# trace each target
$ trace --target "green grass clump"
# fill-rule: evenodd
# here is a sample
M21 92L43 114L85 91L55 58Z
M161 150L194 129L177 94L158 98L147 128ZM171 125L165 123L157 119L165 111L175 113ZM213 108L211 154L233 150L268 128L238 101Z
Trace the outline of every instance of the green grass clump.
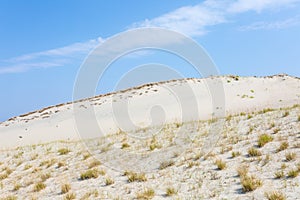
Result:
M269 142L273 141L273 137L267 134L263 134L259 136L258 141L258 146L261 147L262 147Z

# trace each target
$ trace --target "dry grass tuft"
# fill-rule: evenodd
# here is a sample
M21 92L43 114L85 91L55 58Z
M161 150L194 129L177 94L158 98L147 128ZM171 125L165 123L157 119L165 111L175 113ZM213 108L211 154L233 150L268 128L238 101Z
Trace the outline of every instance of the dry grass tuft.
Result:
M96 169L91 169L86 171L82 173L81 172L80 179L83 180L94 178L98 178L99 174L99 171Z
M34 192L38 192L46 188L46 186L43 182L39 182L35 184L33 190Z
M241 176L241 181L242 187L244 192L248 192L253 191L262 186L262 181L253 175L249 176L251 175L246 175L242 177Z
M291 161L295 159L296 157L296 153L289 152L285 154L286 161Z
M147 177L146 177L145 173L141 173L129 172L125 172L126 177L127 175L128 181L129 182L143 182L147 181Z
M64 183L66 184L61 185L61 193L63 194L68 193L71 189L71 188L70 184Z
M284 150L288 148L289 145L288 142L284 141L285 142L281 142L280 146L277 148L276 152L279 152Z
M220 159L219 159L215 161L215 164L219 170L222 170L226 168L226 163Z
M260 151L257 149L253 147L249 148L251 149L248 149L248 155L251 157L261 156L262 155Z
M273 192L265 193L265 197L269 200L286 200L286 198L284 194L279 191L271 191Z
M155 191L153 189L149 188L147 189L146 189L143 191L139 193L138 193L136 198L139 199L148 200L153 198L155 194Z

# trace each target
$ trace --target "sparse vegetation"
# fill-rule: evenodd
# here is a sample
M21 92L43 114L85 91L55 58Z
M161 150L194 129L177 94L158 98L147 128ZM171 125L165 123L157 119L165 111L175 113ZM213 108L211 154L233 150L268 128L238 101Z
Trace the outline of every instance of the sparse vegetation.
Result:
M122 145L121 149L129 148L131 146L127 143L122 143Z
M286 161L291 161L295 159L296 157L296 153L289 152L285 154Z
M294 170L290 170L288 173L288 177L290 178L294 178L298 176L299 174L299 170L297 169L292 169Z
M174 165L174 161L172 160L167 160L169 161L164 161L160 163L159 169L161 170L171 166Z
M105 185L108 185L106 186L114 184L114 180L112 178L108 177L106 177L105 181Z
M245 165L242 165L237 168L237 172L239 176L240 178L241 176L241 178L246 176L249 170L249 167Z
M138 193L136 198L138 199L149 200L153 198L155 194L155 191L153 189L149 188L148 188L143 191L139 193Z
M271 192L265 193L265 197L269 200L286 200L286 198L284 194L282 192L278 191L273 191Z
M69 193L65 195L63 199L66 200L72 200L76 198L76 195L73 193Z
M269 142L273 141L273 137L267 134L263 134L259 136L258 141L258 146L261 147L262 147Z
M242 177L241 176L241 181L242 187L244 192L248 192L256 190L257 188L262 186L262 181L253 175L249 176L251 175L246 175Z
M284 176L284 172L282 171L277 171L276 173L275 171L274 177L277 179L283 178Z
M146 177L145 173L141 173L129 172L125 172L126 175L128 179L128 182L136 182L134 181L139 182L143 182L147 181L147 177Z
M225 169L226 167L226 163L220 159L219 159L215 161L215 165L216 164L218 169L221 170Z
M62 185L61 186L61 193L64 194L69 192L71 188L70 184L66 183Z
M86 171L82 173L81 172L80 179L83 180L94 178L98 178L99 174L99 171L96 169L91 169Z
M95 167L101 165L101 162L98 160L94 160L89 164L88 168L89 166L90 169Z
M249 149L248 150L248 155L251 157L261 156L262 155L261 152L257 149L253 147Z
M276 151L279 152L284 150L288 148L289 145L288 142L284 141L282 142L281 143L279 147L278 147Z
M71 151L67 148L62 148L58 150L59 155L65 155L69 153Z
M43 182L39 182L35 184L34 187L33 191L36 192L38 192L46 188L46 186Z
M166 190L166 196L172 196L176 194L177 194L177 190L173 187L168 187Z
M241 155L241 153L239 151L235 152L233 150L231 156L232 154L232 158L234 158Z
M289 111L285 111L282 116L283 117L287 117L289 115Z

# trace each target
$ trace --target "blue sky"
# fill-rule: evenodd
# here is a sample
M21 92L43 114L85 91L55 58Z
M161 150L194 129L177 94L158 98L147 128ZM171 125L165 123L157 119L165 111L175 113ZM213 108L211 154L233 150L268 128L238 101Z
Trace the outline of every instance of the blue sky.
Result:
M24 113L47 106L72 100L73 85L78 71L81 64L90 51L100 43L118 33L135 28L146 27L159 27L166 28L180 32L192 38L205 48L216 64L221 74L236 74L244 76L258 75L259 76L286 73L296 76L300 76L300 0L226 0L222 1L210 0L203 1L187 0L172 0L150 1L128 0L129 1L115 0L105 1L91 0L87 1L71 0L62 1L58 0L48 1L29 0L25 1L7 0L1 0L0 5L0 85L1 92L0 107L0 121ZM186 77L197 76L184 62L159 53L121 61L115 65L116 70L102 82L97 93L103 93L113 90L116 78L120 76L132 67L151 62L157 62L174 67ZM176 76L170 75L159 79L169 79ZM150 80L141 77L145 82Z

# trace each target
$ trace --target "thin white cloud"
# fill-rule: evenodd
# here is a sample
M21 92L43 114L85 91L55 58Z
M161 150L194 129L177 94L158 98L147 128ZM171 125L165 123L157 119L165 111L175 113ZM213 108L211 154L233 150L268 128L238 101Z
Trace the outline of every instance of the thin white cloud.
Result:
M204 35L207 31L206 27L226 22L223 13L218 9L219 5L216 1L205 1L204 3L193 6L187 6L179 8L175 10L153 19L147 19L141 22L135 23L129 28L146 27L159 27L169 29L183 33L190 36L199 36Z
M234 2L228 7L227 11L231 13L241 13L249 11L252 11L261 12L266 9L276 9L284 7L289 7L294 5L300 1L298 0L238 0Z
M255 22L249 25L245 26L241 26L239 29L240 31L244 31L261 30L270 30L279 29L283 29L300 25L300 17L298 16L296 17L295 17L283 20L270 22L263 21Z
M79 43L75 43L67 46L55 49L39 52L28 54L4 60L0 60L0 74L13 73L25 72L31 69L45 68L54 67L64 66L71 63L74 63L75 60L81 60L94 48L102 42L104 41L101 37L96 39L90 40L86 42Z

